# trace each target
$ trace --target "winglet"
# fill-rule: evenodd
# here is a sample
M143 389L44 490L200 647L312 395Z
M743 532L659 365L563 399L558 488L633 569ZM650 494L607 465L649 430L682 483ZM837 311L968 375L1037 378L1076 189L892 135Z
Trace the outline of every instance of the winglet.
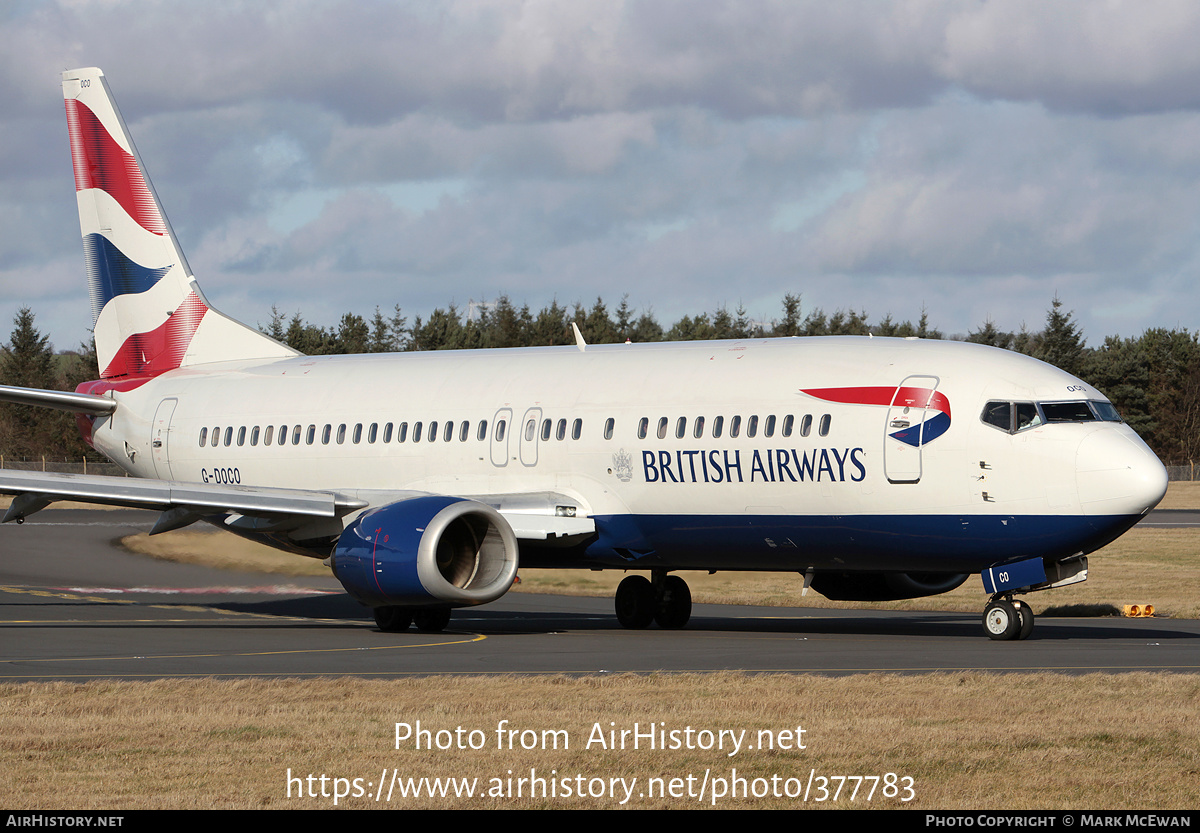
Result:
M571 324L574 334L577 347L583 353L586 349L587 345L576 323L572 320Z

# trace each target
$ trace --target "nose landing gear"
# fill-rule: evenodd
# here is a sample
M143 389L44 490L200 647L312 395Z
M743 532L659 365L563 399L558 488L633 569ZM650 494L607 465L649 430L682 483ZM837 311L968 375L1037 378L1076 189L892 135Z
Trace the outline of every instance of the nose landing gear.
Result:
M994 597L986 607L983 616L983 625L986 633L992 640L1024 640L1033 632L1035 618L1032 609L1024 602L1012 600L1010 596L1006 598Z

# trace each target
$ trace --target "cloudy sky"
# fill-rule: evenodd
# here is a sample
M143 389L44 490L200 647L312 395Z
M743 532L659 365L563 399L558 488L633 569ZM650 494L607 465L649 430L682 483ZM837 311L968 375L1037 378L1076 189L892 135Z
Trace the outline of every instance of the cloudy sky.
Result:
M683 315L740 305L760 321L777 317L784 293L801 293L805 310L863 309L871 318L917 319L923 307L946 333L966 333L990 318L1004 329L1039 328L1056 293L1096 345L1108 334L1137 335L1150 326L1200 328L1200 5L1192 2L853 2L466 1L462 2L0 2L0 341L20 306L30 306L59 349L78 345L90 324L59 75L64 68L102 67L196 275L215 306L249 323L267 323L272 306L321 324L399 304L409 316L506 294L518 305L628 300L666 325Z

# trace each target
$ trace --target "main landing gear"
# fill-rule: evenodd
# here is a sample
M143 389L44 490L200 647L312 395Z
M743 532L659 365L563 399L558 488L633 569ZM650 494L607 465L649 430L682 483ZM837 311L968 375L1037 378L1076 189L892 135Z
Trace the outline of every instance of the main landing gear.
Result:
M638 629L645 628L654 620L663 629L676 629L684 627L690 619L691 609L691 594L687 584L681 577L669 575L665 571L653 570L651 581L642 576L629 576L619 584L615 598L616 617L624 628Z
M983 626L988 636L994 640L1026 639L1032 633L1034 626L1034 612L1024 601L1012 600L1011 595L1006 598L994 597L986 607L983 616Z
M425 632L440 632L446 628L450 619L450 608L411 608L399 606L381 606L373 609L375 621L380 630L386 632L398 632L407 630L411 624L415 623L418 630Z

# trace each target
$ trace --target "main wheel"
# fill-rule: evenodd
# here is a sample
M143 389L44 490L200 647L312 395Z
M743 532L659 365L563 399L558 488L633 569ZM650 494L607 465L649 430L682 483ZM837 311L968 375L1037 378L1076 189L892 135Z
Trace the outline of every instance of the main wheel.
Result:
M665 629L676 629L684 627L690 619L691 609L691 599L690 590L686 582L678 576L667 576L662 583L661 593L656 600L655 620L659 626Z
M397 632L407 630L411 623L412 619L411 611L407 608L396 606L380 606L373 609L374 618L380 630L386 632Z
M983 616L983 623L985 630L990 638L996 640L1010 640L1016 638L1020 632L1021 624L1020 617L1015 608L1009 601L993 601L986 606Z
M1034 629L1035 614L1026 603L1022 602L1016 607L1020 620L1020 626L1017 638L1021 640L1027 639Z
M615 599L615 609L618 620L623 627L633 629L644 629L653 621L656 611L656 601L654 589L649 580L642 576L629 576L620 583L617 589Z
M449 623L451 613L450 608L421 608L414 611L413 618L418 630L426 632L439 632L445 629Z

